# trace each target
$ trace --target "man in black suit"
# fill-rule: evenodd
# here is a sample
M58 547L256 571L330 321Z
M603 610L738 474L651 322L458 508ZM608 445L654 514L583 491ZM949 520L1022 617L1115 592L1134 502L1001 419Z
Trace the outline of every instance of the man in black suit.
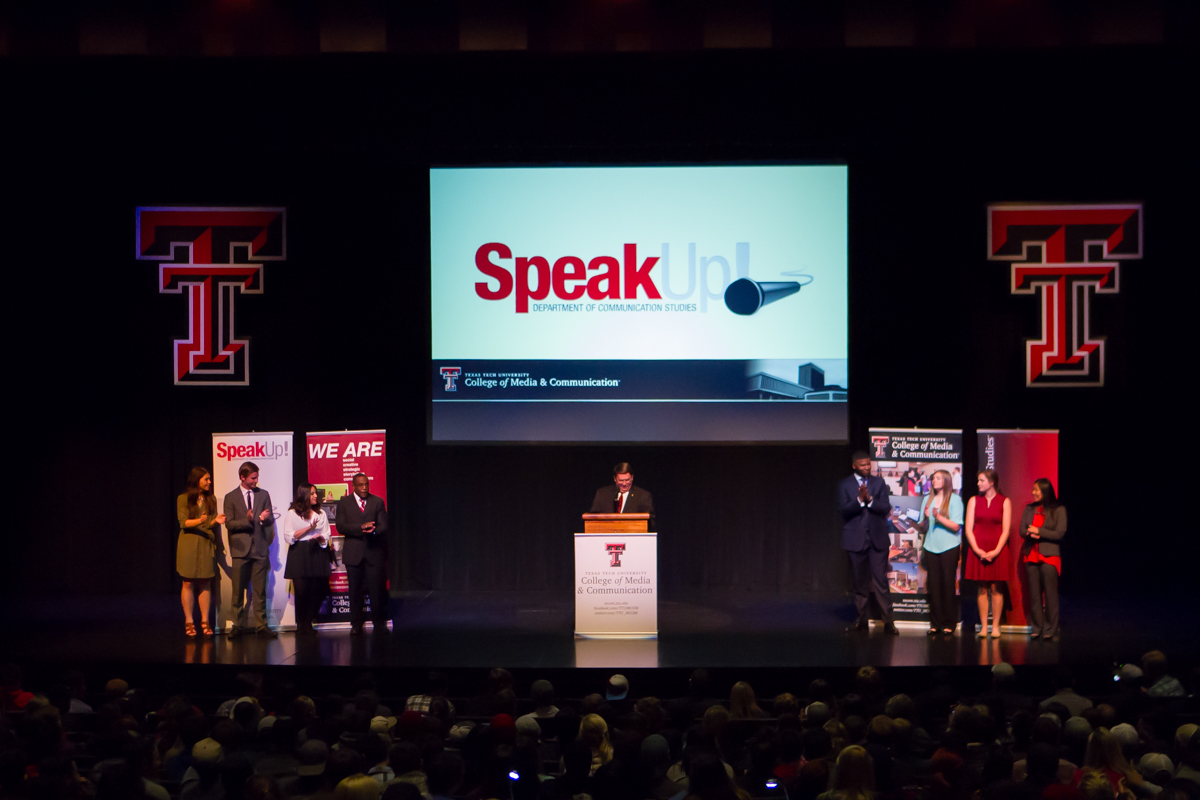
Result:
M240 485L224 497L224 510L232 560L232 612L234 623L229 635L232 639L251 629L249 618L251 610L246 608L246 593L248 586L252 593L253 631L273 639L279 636L267 626L266 595L268 575L271 569L269 548L274 538L274 519L273 506L268 492L258 488L259 468L251 462L244 462L239 468Z
M383 499L369 493L369 479L364 473L358 473L353 478L353 493L343 497L337 502L336 519L337 532L345 537L343 541L342 559L347 571L352 634L361 634L363 630L363 605L364 593L369 596L374 633L387 633L388 597L386 582L386 564L388 523L386 509Z
M588 513L649 513L649 530L654 531L656 521L652 497L649 492L633 485L633 472L628 462L622 462L613 467L613 486L605 486L597 490L591 507Z
M839 483L839 509L844 521L841 546L848 552L852 566L857 620L847 631L868 631L870 594L874 593L882 613L885 633L898 634L893 620L887 575L890 541L887 529L887 519L891 510L888 487L882 477L871 475L871 461L866 453L859 451L852 455L852 474Z

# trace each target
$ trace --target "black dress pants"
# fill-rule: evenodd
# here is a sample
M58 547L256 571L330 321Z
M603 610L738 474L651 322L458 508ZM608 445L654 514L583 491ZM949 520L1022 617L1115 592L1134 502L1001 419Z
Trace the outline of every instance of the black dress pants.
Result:
M1025 562L1032 625L1031 632L1047 639L1058 634L1059 618L1058 573L1053 565L1043 562Z
M930 610L930 627L940 630L953 630L958 623L960 614L955 588L961 547L955 547L942 553L923 552L923 560L927 575L926 589Z
M881 550L868 546L868 549L860 552L848 551L852 567L854 591L858 622L866 623L870 615L870 597L873 593L879 605L883 622L893 622L893 612L887 575L888 565L888 549Z
M386 584L386 560L381 556L374 558L367 556L357 565L346 565L351 623L355 628L364 624L363 605L364 595L369 596L371 609L371 618L375 627L386 626L388 615L388 596Z

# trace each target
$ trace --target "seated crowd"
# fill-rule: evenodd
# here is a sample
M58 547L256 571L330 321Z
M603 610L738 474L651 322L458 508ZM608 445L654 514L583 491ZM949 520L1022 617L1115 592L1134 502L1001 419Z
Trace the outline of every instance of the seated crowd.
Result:
M19 667L3 667L0 730L0 800L122 800L129 798L160 800L415 800L419 798L652 800L778 797L811 800L1200 800L1200 740L1196 669L1187 688L1168 674L1165 658L1157 650L1119 671L1110 696L1089 698L1076 693L1070 671L1056 672L1056 692L1045 698L1022 693L1013 666L996 664L989 688L969 696L947 670L922 673L922 686L888 686L878 669L862 667L845 695L820 678L804 688L803 697L787 693L761 701L747 682L734 684L727 700L717 699L707 671L696 670L674 698L639 697L622 675L612 675L599 693L563 700L546 679L518 688L507 670L493 669L482 695L451 698L446 677L432 672L422 693L393 701L380 697L371 675L361 675L351 698L329 693L312 697L288 682L264 689L261 674L245 672L229 698L193 698L178 684L146 689L112 678L101 695L88 695L82 673L69 672L39 695L24 690Z

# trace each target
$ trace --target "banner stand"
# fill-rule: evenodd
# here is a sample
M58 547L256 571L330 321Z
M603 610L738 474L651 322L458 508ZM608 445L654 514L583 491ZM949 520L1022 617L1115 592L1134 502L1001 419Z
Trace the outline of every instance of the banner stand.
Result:
M282 530L283 516L293 499L293 432L251 432L247 433L212 433L213 451L213 491L218 503L218 513L223 513L224 495L240 486L238 470L242 463L250 461L260 469L258 487L270 494L274 519L274 533L269 551L271 570L267 577L266 612L268 627L277 630L295 630L294 604L288 590L290 582L283 578L288 549ZM234 622L230 615L232 604L232 563L227 526L221 525L223 552L218 553L217 585L212 588L216 608L214 631L225 634ZM247 607L253 603L252 591L247 591Z
M999 473L1001 486L1013 507L1013 525L1018 526L1029 488L1037 478L1046 477L1058 488L1058 430L986 429L978 429L977 434L978 470L993 469ZM1026 576L1017 556L1012 560L1012 571L1006 583L1011 604L1005 616L1011 624L1001 626L1001 632L1028 634L1031 630L1026 613L1028 606ZM1021 540L1017 531L1013 530L1010 534L1010 545L1015 557L1021 550Z

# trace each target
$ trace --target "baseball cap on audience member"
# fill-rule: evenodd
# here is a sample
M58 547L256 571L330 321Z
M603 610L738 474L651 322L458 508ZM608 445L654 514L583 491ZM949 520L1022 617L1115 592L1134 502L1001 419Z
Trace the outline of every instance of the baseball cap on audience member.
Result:
M404 739L410 739L421 734L425 727L424 716L421 712L414 710L407 710L402 713L398 719L393 734L399 738Z
M1137 764L1138 771L1148 780L1154 781L1157 776L1164 771L1168 774L1165 779L1170 780L1174 773L1174 765L1169 757L1161 753L1145 753Z
M203 765L214 766L220 761L223 750L219 742L211 738L206 738L197 742L192 749L192 761L193 765Z
M1140 667L1134 664L1128 663L1122 666L1118 673L1118 677L1122 680L1132 680L1142 678L1143 672Z
M255 698L248 696L239 697L233 704L231 704L228 710L228 715L230 719L234 718L234 711L237 707L239 705L243 703L249 703L257 707L259 702Z
M1128 751L1128 749L1137 745L1139 741L1139 736L1135 728L1131 725L1127 723L1121 723L1113 727L1110 732L1117 739L1123 750Z
M371 732L377 734L390 734L391 730L397 725L397 717L388 717L377 715L371 719L370 728Z
M823 725L831 719L831 713L827 704L818 701L810 704L804 709L804 719L809 726L819 726Z
M1175 746L1181 751L1187 750L1189 742L1200 728L1200 726L1192 723L1188 723L1179 727L1176 732L1174 738Z
M606 700L621 700L625 699L629 691L629 684L627 679L622 674L614 674L609 679L606 691Z
M670 763L670 749L667 740L659 734L652 734L643 740L640 748L641 760L653 769L665 768Z
M1092 726L1086 719L1080 716L1071 716L1066 722L1063 727L1063 735L1069 738L1084 738L1088 736L1092 733Z
M530 715L526 715L518 718L515 723L516 731L519 736L524 736L536 739L540 736L541 729L536 719Z
M296 773L300 776L314 776L324 774L329 753L328 745L320 739L309 739L302 744L297 752L298 765Z

